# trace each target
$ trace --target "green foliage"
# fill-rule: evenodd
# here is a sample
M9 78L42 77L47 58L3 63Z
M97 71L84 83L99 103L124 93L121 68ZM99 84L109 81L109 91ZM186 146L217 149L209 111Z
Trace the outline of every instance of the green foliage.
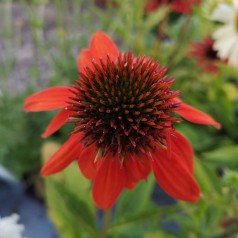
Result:
M50 178L46 180L46 196L49 206L49 213L51 217L57 226L62 237L70 237L74 238L81 237L87 237L87 234L91 234L92 237L97 237L97 233L98 234L95 221L96 213L91 196L90 189L90 182L86 179L79 172L74 163L63 174Z
M0 122L0 135L1 133L0 142L1 145L0 150L0 163L1 163L12 171L13 173L19 177L26 173L34 173L39 170L40 162L40 152L39 145L41 144L41 140L39 136L37 137L43 130L44 121L42 117L39 117L39 114L32 115L28 115L24 112L22 107L24 96L22 95L17 96L1 95L0 108L1 113Z
M211 162L215 163L220 166L225 166L229 167L233 169L238 169L238 160L237 162L238 149L237 145L229 145L227 146L223 146L216 149L208 152L204 154L204 159Z

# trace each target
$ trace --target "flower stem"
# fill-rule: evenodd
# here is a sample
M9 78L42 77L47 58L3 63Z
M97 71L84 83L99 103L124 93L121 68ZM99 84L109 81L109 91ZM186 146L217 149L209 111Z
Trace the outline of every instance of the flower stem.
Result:
M169 68L173 65L174 61L174 60L176 57L176 55L179 51L182 45L184 38L184 37L186 33L191 20L191 16L189 14L184 21L183 25L182 25L178 35L178 38L179 42L175 44L175 46L168 58L168 66L169 64L168 68Z
M169 9L166 9L164 16L160 24L159 25L157 32L157 37L159 41L159 42L163 41L163 40L166 35L166 29L168 28L169 14L170 13Z
M104 212L104 214L102 228L101 234L101 238L106 238L107 236L108 229L111 218L111 209Z

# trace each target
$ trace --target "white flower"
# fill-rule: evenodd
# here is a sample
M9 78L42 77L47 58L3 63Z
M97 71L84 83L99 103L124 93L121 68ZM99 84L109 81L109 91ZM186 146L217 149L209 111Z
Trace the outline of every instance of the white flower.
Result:
M13 215L7 217L1 218L0 219L0 238L23 238L22 233L24 230L24 226L20 224L17 223L19 219L19 217L17 214L13 214Z
M214 49L218 51L218 56L222 59L228 60L228 64L238 68L238 2L237 0L233 0L234 5L230 4L220 3L213 13L212 19L216 21L224 23L224 25L219 28L213 35L214 43Z

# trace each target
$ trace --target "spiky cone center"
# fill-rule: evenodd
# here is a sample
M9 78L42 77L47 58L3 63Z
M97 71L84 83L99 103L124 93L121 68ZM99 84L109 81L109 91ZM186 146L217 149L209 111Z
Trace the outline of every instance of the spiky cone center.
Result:
M213 49L213 45L211 42L207 47L205 52L206 56L209 60L214 61L218 60L218 58L217 51Z
M127 153L140 155L142 153L147 153L159 144L166 146L166 136L168 129L173 128L173 122L177 122L179 119L171 115L177 109L178 105L173 102L173 98L178 96L178 92L171 91L170 87L175 79L166 77L166 68L161 68L158 63L152 59L143 57L134 57L130 52L126 54L120 54L115 61L112 61L108 55L106 60L101 60L97 64L93 59L91 69L86 67L84 73L80 73L81 79L76 81L72 89L74 96L69 104L68 109L72 111L69 121L75 124L74 133L83 132L84 134L82 141L87 145L94 143L102 153L102 155L109 153L113 154L117 153L123 158Z

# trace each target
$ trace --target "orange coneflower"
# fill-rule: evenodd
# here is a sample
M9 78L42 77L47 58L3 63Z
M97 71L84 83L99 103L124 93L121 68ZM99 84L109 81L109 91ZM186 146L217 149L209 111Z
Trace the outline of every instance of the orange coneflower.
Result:
M60 149L46 162L41 172L44 176L58 172L64 169L76 159L83 174L88 178L94 180L92 191L95 202L100 208L110 209L124 188L133 189L139 181L147 178L152 169L158 182L168 194L177 199L193 202L198 201L200 194L200 189L193 176L193 151L189 142L174 128L173 124L182 120L175 116L175 112L191 122L202 124L210 124L219 129L220 125L208 115L184 103L177 98L179 93L169 88L175 79L166 76L166 68L160 66L157 62L150 58L142 57L135 57L130 53L120 53L113 41L104 32L98 32L93 35L89 49L83 49L78 58L80 80L76 80L74 86L64 87L55 87L44 90L27 98L24 107L27 112L52 110L62 108L51 122L42 136L48 137L66 123L73 123L75 127L70 137Z

